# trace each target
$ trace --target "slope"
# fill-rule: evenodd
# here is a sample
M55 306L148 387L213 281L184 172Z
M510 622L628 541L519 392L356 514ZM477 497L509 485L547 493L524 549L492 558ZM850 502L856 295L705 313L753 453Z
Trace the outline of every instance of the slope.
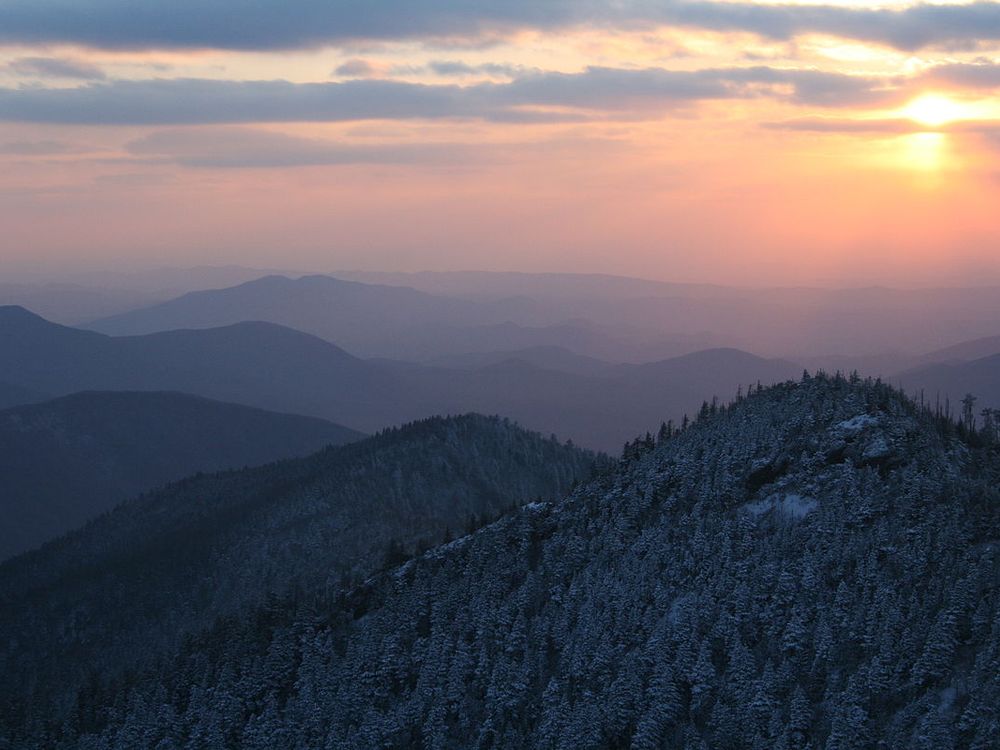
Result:
M501 419L473 416L432 419L300 459L247 470L191 478L121 506L77 532L0 567L0 704L37 707L32 718L47 722L67 715L75 690L86 682L90 672L109 679L170 652L187 636L217 620L298 590L324 590L369 574L383 557L441 540L446 534L538 497L555 498L590 472L595 456L523 430ZM0 726L13 720L7 713Z
M197 737L244 747L609 748L977 748L993 748L1000 720L1000 457L995 446L966 438L884 385L822 378L768 389L723 410L576 491L564 502L536 504L362 584L348 596L320 596L221 626L130 685L95 688L86 727L71 730L63 746L128 747L181 746Z
M320 419L268 412L176 393L85 392L42 403L0 411L0 509L5 521L0 537L0 559L25 551L80 525L129 497L199 471L217 471L309 454L328 444L341 444L361 437L360 433Z
M909 370L901 374L896 378L909 392L914 393L923 390L925 398L944 403L947 398L951 403L952 413L957 413L961 407L960 402L968 394L972 394L978 399L976 412L983 408L1000 409L1000 353L994 355L968 361L955 361L943 362Z
M476 412L509 416L532 429L567 437L589 447L616 451L636 433L656 429L661 418L679 420L684 413L695 413L706 396L733 397L741 384L774 382L796 376L801 369L785 361L764 359L735 350L715 350L643 366L620 366L612 376L590 376L543 369L524 362L507 361L471 371L362 360L319 338L271 323L241 323L214 329L171 331L141 336L116 337L54 325L20 308L0 308L0 381L29 386L59 395L81 390L177 390L266 409L321 417L366 432L437 414Z
M83 390L171 390L278 411L322 417L368 432L402 420L426 415L407 411L405 393L391 369L369 365L322 339L274 324L250 322L215 329L170 331L147 336L115 337L53 324L19 307L0 307L0 380L61 396Z
M10 408L16 406L40 402L46 400L48 396L25 386L0 382L0 409Z
M183 328L214 328L251 320L265 321L289 327L318 336L366 356L394 356L394 352L384 350L386 340L398 339L401 331L458 321L492 323L482 307L472 302L431 295L410 288L363 284L324 276L307 276L295 279L274 275L227 288L193 292L160 304L96 321L90 327L94 330L115 335L136 335Z
M1000 353L1000 336L991 336L970 341L966 341L924 355L921 359L923 364L963 362L984 358Z

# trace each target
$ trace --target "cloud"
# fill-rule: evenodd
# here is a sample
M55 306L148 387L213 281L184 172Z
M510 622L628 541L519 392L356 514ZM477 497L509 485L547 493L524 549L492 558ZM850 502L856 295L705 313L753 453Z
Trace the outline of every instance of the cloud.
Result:
M101 80L105 78L104 72L98 67L87 62L65 58L39 57L22 57L7 63L6 69L18 75L45 78L58 78L88 80Z
M973 89L991 89L1000 88L1000 64L990 63L953 63L935 66L927 70L922 77L926 81Z
M846 106L873 103L895 95L884 80L810 70L759 67L677 71L655 68L632 70L594 67L578 74L534 73L503 83L481 83L470 86L359 79L339 82L297 84L286 81L227 81L200 79L166 79L96 83L74 88L36 88L0 89L0 120L70 124L162 125L310 121L337 121L472 118L504 122L559 122L584 119L594 114L611 113L644 117L657 116L672 108L707 99L749 98L766 96L825 106Z
M763 123L762 127L769 129L803 132L857 134L876 134L880 133L889 135L908 134L923 131L927 128L907 119L862 119L840 118L799 118L790 120Z
M376 67L367 60L355 58L344 62L338 66L333 71L335 75L347 77L367 77L375 75L378 71Z
M231 123L266 121L340 121L376 119L439 118L471 115L474 111L458 86L434 86L378 80L359 80L334 83L297 84L284 81L263 81L241 82L203 79L156 79L141 81L117 81L72 88L40 88L0 89L0 119L11 121L44 122L70 124L109 124L132 125Z
M280 133L239 127L173 129L158 131L130 143L127 148L130 153L146 157L160 157L182 166L198 168L280 168L328 165L372 164L463 164L469 161L469 149L453 144L354 144L299 137Z
M912 51L931 46L970 46L981 41L994 41L1000 38L1000 3L985 1L950 4L923 3L898 9L851 7L805 4L778 4L731 2L711 2L669 3L664 6L664 17L670 23L718 31L745 31L776 40L788 40L803 34L818 33L884 45L907 51Z
M928 126L906 118L865 119L861 118L799 118L790 120L762 123L765 129L837 134L865 134L905 135L929 132ZM944 124L930 128L932 132L949 134L959 136L973 135L993 139L1000 145L1000 122L989 120L966 120Z
M0 7L0 42L19 44L46 43L72 43L108 48L211 48L267 50L312 47L358 40L464 37L472 41L522 29L556 30L583 25L611 28L630 28L653 25L674 25L721 31L747 31L772 39L787 39L806 33L829 34L911 50L934 45L972 45L979 41L1000 39L1000 3L985 0L964 4L920 4L896 9L797 4L660 0L391 0L257 0L250 11L240 0L176 0L170 3L136 3L132 0L80 0L72 4L59 0L6 0Z
M38 141L17 141L0 143L0 155L33 156L58 155L79 153L85 150L76 145L60 141L48 140Z
M427 70L441 76L463 77L485 75L508 77L512 78L523 74L527 71L523 66L497 63L485 63L473 65L457 60L435 60L428 63Z

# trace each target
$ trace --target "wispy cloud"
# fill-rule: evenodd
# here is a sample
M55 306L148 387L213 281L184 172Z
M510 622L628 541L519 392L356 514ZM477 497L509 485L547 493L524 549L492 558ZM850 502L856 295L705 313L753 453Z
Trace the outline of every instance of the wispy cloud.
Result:
M986 63L955 63L939 65L928 69L922 77L926 81L973 89L993 89L1000 88L1000 64L990 62Z
M798 118L789 120L769 122L761 124L766 129L822 133L864 134L864 135L879 134L895 135L919 132L927 128L904 118L883 119L819 118Z
M18 156L38 156L59 155L80 153L86 150L80 146L62 141L48 140L38 140L34 141L16 141L0 142L0 154Z
M465 77L486 75L508 77L512 78L529 72L523 66L499 63L488 63L470 64L460 60L432 60L426 65L429 71L441 76Z
M158 131L130 143L127 148L130 153L146 157L161 157L182 166L198 168L281 168L328 165L373 164L455 164L468 162L471 150L458 144L408 143L376 144L355 144L294 136L281 133L238 127L212 127L175 129Z
M805 132L868 135L876 134L901 135L932 131L957 135L974 135L995 138L1000 134L1000 122L989 120L971 120L946 123L930 128L926 125L906 118L798 118L789 120L761 123L765 129Z
M379 73L379 68L368 60L357 58L345 61L336 67L333 72L335 75L349 77L368 77L373 76Z
M89 80L101 80L106 77L104 72L99 67L87 62L68 58L46 57L20 57L6 64L6 69L18 75L42 78L55 78Z
M97 83L71 88L0 89L0 120L77 124L140 125L470 118L506 122L558 122L600 112L625 113L639 117L657 116L674 107L704 100L768 97L833 107L873 104L895 95L885 80L830 72L758 67L675 71L658 68L639 69L591 68L577 74L535 73L503 83L481 83L470 86L362 79L339 82L298 84L285 81L242 82L198 79L167 79Z

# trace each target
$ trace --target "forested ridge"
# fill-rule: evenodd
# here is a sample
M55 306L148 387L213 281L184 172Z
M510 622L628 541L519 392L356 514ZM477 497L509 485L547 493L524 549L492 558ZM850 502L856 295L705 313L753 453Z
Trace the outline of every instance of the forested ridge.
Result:
M211 625L219 617L238 615L297 591L321 592L349 587L378 568L474 528L525 502L562 496L574 482L588 478L599 459L595 455L524 430L504 419L472 415L425 420L351 444L329 448L307 458L283 461L258 468L195 476L128 502L76 532L0 566L0 676L1 736L14 734L13 747L24 747L23 725L62 721L71 709L78 687L140 669L175 651L184 638Z
M620 466L575 489L565 500L531 503L496 522L347 588L302 590L220 621L148 670L88 684L59 725L38 722L12 746L94 748L664 748L991 749L1000 735L1000 464L994 426L955 425L879 382L816 377L757 391L729 406L707 406L693 426L629 444Z
M257 465L284 458L308 455L327 445L337 445L362 438L362 434L321 419L265 411L172 392L82 392L32 405L0 410L0 509L6 525L0 539L0 560L30 549L78 527L132 496L201 471L213 471Z

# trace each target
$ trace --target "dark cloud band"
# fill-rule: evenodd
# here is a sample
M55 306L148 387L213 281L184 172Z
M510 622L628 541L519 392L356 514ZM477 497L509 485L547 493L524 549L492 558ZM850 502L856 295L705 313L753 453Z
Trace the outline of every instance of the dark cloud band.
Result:
M580 24L620 28L642 25L675 25L721 31L746 31L779 40L814 31L911 50L933 45L969 45L980 41L1000 39L1000 2L982 1L969 4L923 4L900 9L845 8L836 6L718 2L674 2L670 0L401 0L258 0L251 5L237 0L181 0L137 3L132 0L81 0L72 4L57 0L8 0L0 5L0 42L23 44L65 42L107 48L205 48L265 50L313 47L362 39L473 38L526 28L559 29Z

